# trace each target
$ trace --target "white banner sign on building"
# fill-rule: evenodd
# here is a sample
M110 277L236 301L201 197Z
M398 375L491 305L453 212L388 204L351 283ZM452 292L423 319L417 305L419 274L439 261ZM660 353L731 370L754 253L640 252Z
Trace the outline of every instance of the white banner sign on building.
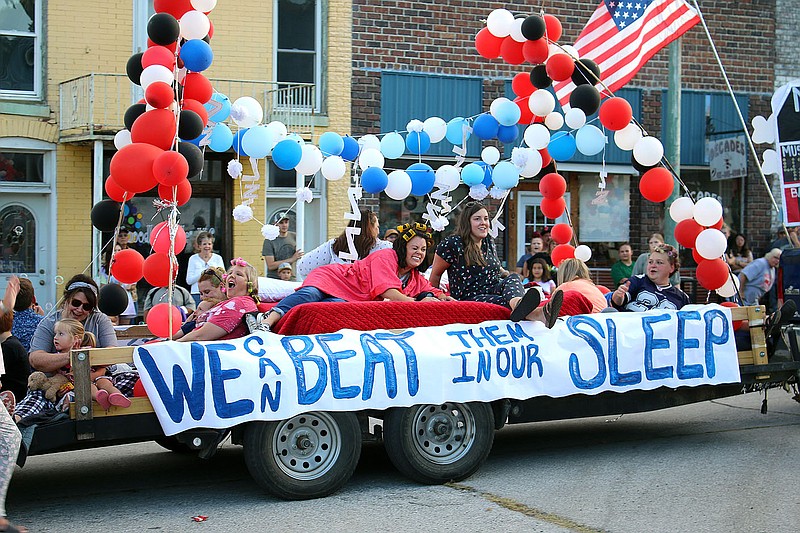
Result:
M526 399L538 396L562 397L577 394L593 395L606 391L646 390L738 382L740 375L729 309L714 305L688 307L681 310L571 316L548 331L541 323L501 321L409 329L401 332L344 330L328 334L288 336L261 333L229 341L181 343L167 341L138 347L133 355L152 405L167 436L196 427L225 428L253 420L281 420L307 411L355 411L446 402L492 401L505 398Z
M723 139L711 140L707 141L706 148L706 153L710 168L710 179L714 181L745 177L747 174L747 147L745 135L744 134Z

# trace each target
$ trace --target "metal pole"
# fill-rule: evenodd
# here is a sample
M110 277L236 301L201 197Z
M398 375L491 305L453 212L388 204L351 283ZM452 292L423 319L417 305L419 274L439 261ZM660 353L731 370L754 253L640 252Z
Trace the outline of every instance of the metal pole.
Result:
M664 146L667 160L673 162L675 175L680 176L681 93L681 38L673 41L668 47L669 54L667 103ZM663 225L665 241L674 246L678 246L674 236L675 223L669 215L668 208L680 195L680 186L675 178L673 192L666 202Z

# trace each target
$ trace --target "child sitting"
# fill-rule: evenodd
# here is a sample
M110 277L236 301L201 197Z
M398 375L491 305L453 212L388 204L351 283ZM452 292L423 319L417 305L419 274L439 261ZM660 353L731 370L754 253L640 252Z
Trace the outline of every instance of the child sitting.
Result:
M555 282L551 279L549 266L543 258L538 257L536 258L532 257L527 260L526 265L529 276L525 281L525 288L539 287L545 295L548 298L556 287Z
M653 309L679 309L691 302L688 295L670 283L670 276L679 269L680 264L677 250L672 246L665 244L659 244L649 255L644 275L635 275L615 290L611 298L612 305L619 310L628 311L647 311Z
M66 352L83 347L96 347L96 340L93 334L85 331L83 325L75 319L62 319L54 324L54 346L60 352ZM120 392L112 383L112 378L108 373L106 366L91 367L91 385L92 397L104 410L108 410L111 406L126 407L131 406L131 401Z

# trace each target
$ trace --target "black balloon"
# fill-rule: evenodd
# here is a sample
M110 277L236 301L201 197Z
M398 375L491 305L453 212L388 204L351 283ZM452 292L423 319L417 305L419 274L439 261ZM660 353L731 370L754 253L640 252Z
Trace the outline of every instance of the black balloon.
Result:
M128 131L131 131L133 124L138 117L145 113L146 109L146 105L142 103L138 103L130 106L125 112L123 119L125 127Z
M189 168L188 177L190 178L199 174L202 170L204 161L201 149L193 144L186 142L182 142L178 144L178 152L182 154L186 158Z
M99 289L98 300L98 309L103 313L109 316L117 316L123 313L126 309L128 305L128 293L121 285L113 283L109 283Z
M571 77L572 81L576 86L586 84L595 85L598 81L600 77L600 68L592 59L583 58L575 62L575 69Z
M601 100L599 92L593 85L584 84L576 87L572 92L569 99L570 107L582 109L587 117L597 112L600 106Z
M659 164L652 166L645 166L639 163L633 156L631 153L631 163L634 168L641 174L643 174L649 170L657 167L661 165Z
M126 71L127 75L132 82L137 85L140 85L140 77L143 70L141 60L143 56L143 53L136 53L131 56L128 60L126 66Z
M165 46L176 42L180 35L180 27L178 22L175 17L168 13L157 13L150 17L147 26L147 32L150 40L159 45Z
M546 67L544 64L533 66L530 74L530 78L532 85L538 89L545 89L552 84L552 79L548 75L546 71Z
M101 231L112 231L116 228L119 221L121 204L111 199L105 199L94 205L91 211L91 220L94 227Z
M551 160L548 164L543 167L540 172L535 175L532 179L535 180L540 180L544 176L550 173L557 172L557 168L555 160Z
M201 135L204 127L202 119L195 111L185 109L180 112L178 131L178 135L180 139L187 140L192 140Z
M536 40L541 38L545 35L546 29L546 25L544 19L537 15L532 15L525 18L521 26L521 32L524 37L529 40Z

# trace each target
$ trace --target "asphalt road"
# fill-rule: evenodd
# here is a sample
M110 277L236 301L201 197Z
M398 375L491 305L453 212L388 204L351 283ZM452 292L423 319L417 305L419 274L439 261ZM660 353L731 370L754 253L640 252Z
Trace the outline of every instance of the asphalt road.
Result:
M371 531L636 532L795 532L800 522L800 494L796 461L800 432L800 405L782 390L769 392L769 413L760 414L761 397L753 394L643 414L510 426L498 432L489 460L474 476L460 483L443 486L422 486L406 480L392 467L381 445L365 445L357 472L343 490L327 498L302 502L285 502L264 494L250 477L244 465L241 448L227 443L210 462L168 452L152 442L35 457L14 474L6 506L12 520L36 532L151 531ZM208 516L207 522L191 521L197 515Z

